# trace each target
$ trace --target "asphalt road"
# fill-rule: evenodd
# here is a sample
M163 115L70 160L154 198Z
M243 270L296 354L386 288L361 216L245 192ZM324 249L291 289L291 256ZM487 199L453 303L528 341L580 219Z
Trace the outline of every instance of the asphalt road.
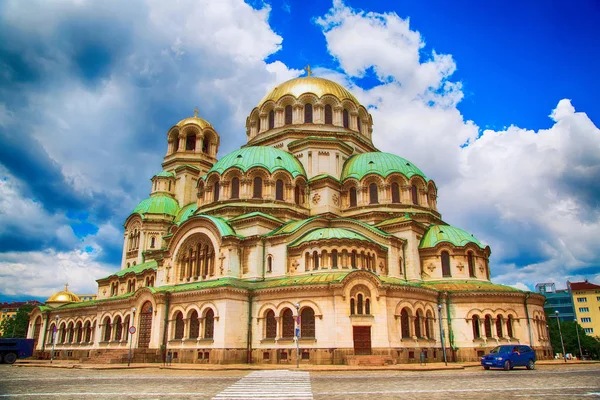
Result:
M428 371L400 372L388 371L308 372L288 370L252 371L195 371L152 369L118 370L94 370L16 367L0 364L0 399L162 399L298 399L443 399L521 399L525 398L546 399L600 399L600 364L586 365L562 365L540 366L535 371L519 370L507 371L497 370L487 371L477 368L449 371Z

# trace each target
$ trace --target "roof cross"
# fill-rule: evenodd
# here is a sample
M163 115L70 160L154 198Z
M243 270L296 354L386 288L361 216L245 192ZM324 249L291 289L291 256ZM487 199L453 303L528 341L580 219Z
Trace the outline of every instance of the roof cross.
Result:
M65 285L65 292L68 292L68 288L69 284L67 282Z
M196 106L193 112L194 113L194 117L197 118L198 118L198 109Z
M304 69L309 77L311 76L312 72L311 67L310 69L310 64L308 64Z

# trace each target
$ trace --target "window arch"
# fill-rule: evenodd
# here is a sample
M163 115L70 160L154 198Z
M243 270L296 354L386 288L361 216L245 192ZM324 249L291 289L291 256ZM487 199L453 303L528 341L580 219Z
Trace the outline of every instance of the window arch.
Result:
M357 267L357 252L356 250L352 250L351 255L351 267L352 269L356 269Z
M194 134L188 134L186 137L186 151L195 151L196 143L196 135Z
M155 237L151 237L150 246L150 248L155 248L155 241L156 241Z
M378 188L376 183L371 183L369 186L369 192L370 204L378 204Z
M357 205L357 191L355 187L351 187L349 191L350 203L350 207L356 207Z
M472 277L476 277L475 270L474 256L473 252L468 252L467 255L468 266L469 272L469 276Z
M264 336L268 339L275 339L276 337L277 326L277 321L275 317L275 314L273 310L268 310L265 317L266 323L266 336Z
M214 312L212 309L208 309L205 314L204 323L204 338L207 339L212 339L214 336Z
M115 341L120 341L122 338L122 333L123 329L122 320L120 316L117 316L115 319L114 323L115 335Z
M313 254L313 269L315 270L319 269L319 256L317 251L314 251Z
M284 112L285 118L285 125L291 125L293 120L293 110L291 105L287 105L285 108Z
M352 298L350 300L350 313L351 315L355 315L356 311L355 304L355 300L356 299Z
M286 338L289 339L294 337L294 320L293 313L290 308L286 308L282 314L282 338Z
M213 201L217 201L219 200L220 190L220 181L218 180L214 182L213 191Z
M305 307L301 312L301 316L300 323L301 323L300 336L303 338L315 338L315 314L313 309L309 307Z
M112 329L110 317L106 317L105 321L104 322L104 341L108 342L109 341L111 340Z
M443 277L451 277L450 262L450 256L448 252L446 251L442 251L441 253L442 273Z
M307 103L304 107L304 122L307 123L313 123L313 107L311 103Z
M123 323L124 339L126 341L128 340L129 336L129 328L131 325L130 321L131 319L130 314L129 316L128 314Z
M73 343L74 337L74 329L72 321L68 326L67 329L67 339L68 343Z
M337 269L338 267L338 251L337 249L333 249L331 253L331 264L333 269Z
M239 189L240 189L239 185L240 183L239 178L235 177L231 180L231 194L230 198L233 199L238 199L239 197Z
M331 125L332 123L333 125L333 116L332 107L330 104L326 104L324 109L325 119L325 124Z
M347 109L344 109L343 112L343 127L345 128L349 128L349 113Z
M350 297L351 315L357 314L358 315L364 315L362 314L370 315L371 313L370 290L366 286L361 284L353 287L350 293Z
M195 310L193 310L189 318L189 338L192 339L197 339L199 336L199 329L200 325L198 316L198 312Z
M416 316L414 320L414 328L415 336L419 338L422 337L421 327L422 319L422 313L419 309L419 311L417 311Z
M274 110L271 110L268 115L268 129L273 129L274 127L274 116L275 118Z
M433 337L432 332L433 334L433 315L432 315L431 311L427 311L425 318L425 336L430 339L434 338Z
M84 342L88 343L91 342L92 327L89 321L87 321L84 326L85 335L84 336Z
M262 199L262 191L263 189L262 178L256 176L253 180L253 198L257 198Z
M492 319L490 315L486 315L484 321L484 325L485 335L487 338L491 338L492 336Z
M182 312L178 311L175 317L175 326L174 339L183 339L184 335L184 320Z
M270 254L267 258L267 272L272 272L273 270L273 256L271 255Z
M391 191L392 203L400 203L400 188L398 183L397 182L393 182L391 185Z
M83 330L81 321L78 321L75 327L76 333L76 343L81 343L83 335ZM39 335L39 332L38 333Z
M257 121L257 133L260 133L261 131L261 118L262 117L258 116Z
M480 333L480 329L479 316L477 315L473 315L472 319L472 323L473 335L474 339L477 339L481 337Z
M357 120L357 130L360 134L361 133L361 129L362 125L360 117L358 117Z
M401 322L401 334L402 338L410 338L410 337L409 314L406 308L402 308L400 316Z
M357 297L357 303L356 301L357 307L357 314L361 315L362 313L363 315L363 310L364 298L363 294L358 294Z
M417 186L412 184L411 189L412 203L415 205L419 205L418 192Z
M512 338L513 336L514 338L513 331L513 316L511 315L509 315L507 319L507 335Z
M209 153L210 143L209 139L206 137L205 137L202 142L202 152L206 154L208 154Z
M279 179L277 180L276 181L276 200L284 200L284 185L283 180Z
M301 204L300 194L300 190L299 186L295 186L294 191L294 199L296 204L299 205Z
M496 334L498 338L502 338L503 336L503 328L502 330L503 323L503 319L501 315L497 315L496 321L495 326L496 324Z

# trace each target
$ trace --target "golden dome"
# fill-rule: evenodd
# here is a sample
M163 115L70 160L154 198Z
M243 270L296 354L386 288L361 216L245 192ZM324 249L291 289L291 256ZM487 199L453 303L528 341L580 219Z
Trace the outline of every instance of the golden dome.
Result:
M176 125L177 126L181 128L185 125L193 124L199 126L201 130L207 127L212 127L212 125L207 121L203 119L198 117L198 112L197 107L194 111L194 116L192 117L186 118L178 122Z
M46 303L62 303L79 302L81 301L79 297L73 293L68 290L68 284L65 285L65 290L63 291L58 292L49 297L46 301Z
M297 98L306 93L313 93L319 98L325 95L333 95L341 101L345 99L351 100L358 105L360 104L350 91L345 88L341 85L337 83L327 79L311 76L305 76L289 80L276 87L263 98L257 107L261 106L266 102L271 100L276 102L285 95L291 95Z

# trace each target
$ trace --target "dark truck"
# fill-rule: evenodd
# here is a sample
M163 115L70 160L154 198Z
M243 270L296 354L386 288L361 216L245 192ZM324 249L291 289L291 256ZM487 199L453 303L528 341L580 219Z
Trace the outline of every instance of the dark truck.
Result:
M33 339L14 338L0 338L0 363L4 362L8 364L13 364L17 358L24 358L31 357L33 353L34 341Z

